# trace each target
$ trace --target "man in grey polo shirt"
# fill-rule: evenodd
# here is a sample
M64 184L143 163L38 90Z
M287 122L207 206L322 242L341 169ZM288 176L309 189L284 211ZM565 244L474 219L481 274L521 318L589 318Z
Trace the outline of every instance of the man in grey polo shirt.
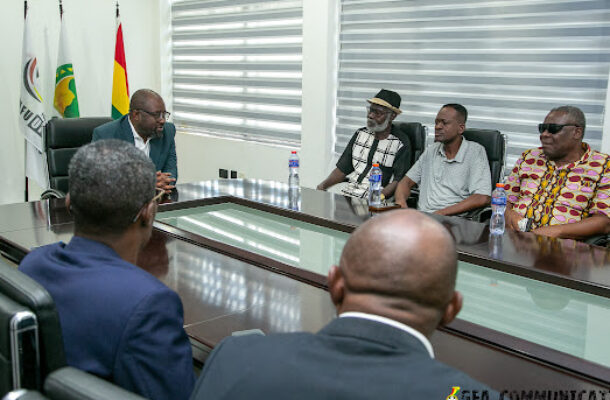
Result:
M435 120L435 143L428 147L410 170L398 184L394 200L403 208L407 207L406 200L409 196L413 186L419 184L420 192L418 203L418 210L426 212L432 212L443 215L458 215L489 204L491 191L491 182L490 171L485 149L477 143L465 140L462 136L467 118L467 109L459 104L446 104L439 111Z

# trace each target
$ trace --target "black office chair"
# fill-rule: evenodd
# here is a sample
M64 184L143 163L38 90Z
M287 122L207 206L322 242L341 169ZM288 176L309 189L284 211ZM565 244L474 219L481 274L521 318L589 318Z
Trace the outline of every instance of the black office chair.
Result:
M110 117L87 117L83 118L66 119L54 118L48 121L44 131L45 152L47 157L47 162L50 188L42 194L41 198L44 199L52 197L64 197L68 190L68 168L70 160L79 147L91 142L93 130L97 127L107 122L112 121Z
M20 310L31 311L35 314L38 325L37 345L25 346L21 343L20 351L27 362L23 364L29 367L26 371L26 382L20 386L26 389L41 391L52 400L57 399L67 400L78 399L113 399L142 400L143 398L102 379L75 368L66 366L60 323L53 300L47 291L39 284L13 267L0 260L0 351L1 353L6 333L1 324L5 315L10 315L13 310ZM29 392L24 394L18 391L15 395L34 396L36 393ZM2 384L7 380L2 371ZM37 357L39 361L39 369L34 361ZM31 397L14 397L26 400ZM3 310L9 311L4 314ZM35 352L38 347L39 351Z
M424 151L426 147L426 139L427 133L425 127L421 123L415 122L401 122L397 124L398 128L408 136L410 140L412 146L411 159L411 165L408 166L407 170L414 164Z
M33 379L27 381L35 383L22 385L23 388L41 390L45 377L54 371L67 365L66 363L59 319L54 302L49 293L39 284L13 267L0 260L0 294L25 307L35 314L38 325L38 356L40 365L38 375Z
M105 400L109 399L126 400L144 400L144 398L134 393L128 391L120 387L88 373L72 367L65 367L51 373L44 383L44 393L52 400Z
M110 399L117 400L145 400L144 398L93 375L72 367L64 367L50 374L47 378L44 384L44 395L38 391L21 389L9 392L2 400L106 400Z
M39 374L38 349L38 327L36 317L28 308L12 300L0 293L0 395L24 387L34 388L40 386Z
M506 137L497 130L485 129L477 129L473 128L464 130L463 136L465 139L479 143L485 148L490 168L492 191L495 186L495 184L502 181L504 170L506 150Z
M8 393L1 400L50 400L39 392L34 390L18 389L20 390L15 390Z
M408 166L407 171L413 166L425 150L427 141L427 132L425 127L421 123L415 122L402 122L397 124L398 128L408 136L412 145L411 160L411 165ZM412 189L409 199L407 200L409 207L416 208L419 191L417 187Z
M495 188L495 184L503 180L506 150L506 138L499 130L469 128L464 131L463 136L466 140L477 142L485 148L486 153L489 164L491 175L491 184L492 192ZM491 217L491 206L486 206L468 212L464 217L480 222L487 222Z

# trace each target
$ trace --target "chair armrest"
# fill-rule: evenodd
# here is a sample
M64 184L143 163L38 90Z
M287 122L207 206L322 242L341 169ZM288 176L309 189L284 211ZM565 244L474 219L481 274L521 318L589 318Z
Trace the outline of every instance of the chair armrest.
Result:
M43 395L39 392L34 390L18 389L7 393L1 400L50 400Z
M600 234L598 235L594 235L584 240L584 242L591 245L595 245L604 247L608 247L610 243L610 235Z
M490 206L481 207L473 210L468 211L463 217L474 221L479 222L485 223L491 219L492 210Z
M45 393L50 399L73 400L105 400L110 399L133 400L144 400L144 398L126 390L116 385L93 375L72 367L65 367L51 373L47 378L44 384L44 389Z
M54 198L62 198L67 197L65 193L59 190L55 189L46 189L41 195L41 200L44 200Z

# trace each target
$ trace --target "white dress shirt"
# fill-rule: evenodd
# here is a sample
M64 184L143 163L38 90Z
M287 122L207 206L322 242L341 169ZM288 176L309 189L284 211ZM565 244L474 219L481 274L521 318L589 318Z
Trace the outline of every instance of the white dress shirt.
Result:
M366 313L358 312L346 312L339 315L340 318L347 317L361 318L389 325L404 331L418 339L424 346L428 352L431 358L434 358L434 354L432 346L428 339L424 335L418 331L406 325L391 319L384 317L376 315Z
M148 156L150 156L150 139L145 142L137 132L134 127L130 120L128 116L128 121L131 128L134 139L134 143L136 148L142 151Z

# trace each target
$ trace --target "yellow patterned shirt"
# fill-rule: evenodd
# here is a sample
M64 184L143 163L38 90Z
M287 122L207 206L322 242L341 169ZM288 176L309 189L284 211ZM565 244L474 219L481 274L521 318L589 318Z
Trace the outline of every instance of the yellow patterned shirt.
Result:
M544 226L578 222L592 214L599 214L610 216L610 156L591 149L588 144L583 143L583 148L585 152L580 160L560 167L546 158L541 148L527 150L521 155L507 180L505 187L509 202L513 204L513 210L525 217L533 219L533 228Z

